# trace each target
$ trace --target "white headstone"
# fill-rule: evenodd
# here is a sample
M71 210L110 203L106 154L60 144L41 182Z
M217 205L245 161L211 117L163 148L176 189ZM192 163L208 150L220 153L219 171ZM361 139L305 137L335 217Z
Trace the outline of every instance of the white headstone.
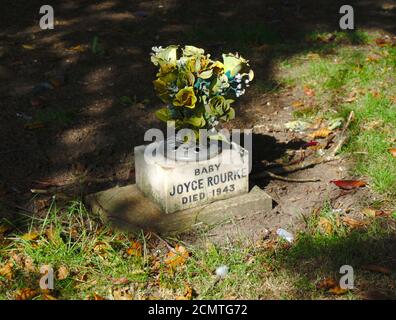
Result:
M169 213L206 204L214 201L228 198L248 192L249 158L248 151L236 144L232 142L232 148L222 150L220 154L208 160L196 162L178 161L174 161L166 158L160 153L145 152L146 148L154 149L159 144L155 142L147 146L141 146L135 147L135 166L136 184L141 191L148 197L155 201L162 208L165 213Z

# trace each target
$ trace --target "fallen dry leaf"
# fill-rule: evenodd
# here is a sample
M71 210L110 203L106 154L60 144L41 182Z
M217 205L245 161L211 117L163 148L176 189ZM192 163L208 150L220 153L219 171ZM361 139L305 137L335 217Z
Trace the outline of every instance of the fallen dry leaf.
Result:
M321 217L319 220L318 225L319 228L322 232L323 233L328 235L332 233L333 229L332 223L326 218L325 217Z
M11 280L13 277L13 264L12 262L8 262L2 267L0 267L0 276L4 277L9 280Z
M325 290L330 293L336 295L340 295L344 294L349 290L345 289L342 289L339 285L334 278L326 278L317 283L316 287L321 290Z
M60 266L57 272L57 279L59 280L63 280L67 278L69 274L69 271L67 267L65 266Z
M341 288L340 286L336 286L336 287L329 289L328 292L335 295L342 295L348 292L348 290L346 289Z
M382 210L378 210L370 208L364 208L362 211L362 213L368 217L372 218L377 217L389 217L391 214L391 212Z
M376 54L372 54L370 55L366 58L367 63L368 62L375 62L381 59L381 56L380 56Z
M170 268L174 268L180 265L183 265L188 258L189 257L189 253L184 246L178 245L177 244L174 251L172 251L168 252L164 261Z
M307 142L304 146L305 147L309 147L316 146L320 143L317 141L311 141Z
M367 225L367 222L359 220L353 219L355 218L347 217L343 217L341 218L343 223L351 227L352 228L358 228Z
M392 148L388 149L388 150L393 157L396 158L396 148Z
M23 267L26 272L36 272L36 267L35 267L33 259L31 257L27 256L27 257L23 259Z
M3 224L1 224L0 227L0 235L5 233L11 229L10 226Z
M130 256L135 256L139 257L142 256L142 245L137 241L133 241L131 245L132 246L127 249L127 254Z
M382 38L377 38L376 37L375 42L378 46L383 47L388 44L391 44L392 42L390 38L380 37Z
M43 293L41 296L42 299L45 300L57 300L57 298L48 293Z
M114 289L112 293L114 300L133 300L133 293L132 293L130 288L128 287L124 288L120 288Z
M32 50L36 47L34 45L24 44L22 44L22 48L28 50Z
M86 51L86 48L84 47L80 44L75 46L74 46L68 49L68 51L77 52L82 52Z
M368 217L374 217L376 216L376 212L377 210L370 208L364 208L362 211L362 213Z
M301 101L293 101L295 102L291 102L293 103L291 104L293 108L300 108L304 106L304 103Z
M185 287L184 294L181 296L176 296L175 300L191 300L192 298L193 290L190 285L186 284Z
M319 129L308 135L313 139L320 138L325 138L329 136L332 131L330 129L326 128L322 128L320 129Z
M29 300L37 296L37 291L33 289L29 288L22 288L24 289L19 289L15 294L15 300Z
M362 267L365 270L376 272L380 273L389 274L391 273L391 269L388 268L383 266L375 265L366 265Z
M39 233L35 232L31 232L27 233L21 236L21 239L28 241L31 241L37 239L39 235Z
M331 180L330 183L333 183L338 187L345 190L349 190L359 188L366 186L366 184L364 181L358 180Z
M112 279L112 283L116 285L127 284L131 282L131 280L129 280L129 279L125 277L121 277L121 278Z
M101 256L104 255L106 255L108 250L108 245L106 243L102 242L98 242L94 247L93 249L94 253L95 253Z
M95 293L93 299L94 300L107 300L105 298Z
M335 279L333 278L325 278L317 283L316 287L318 288L316 289L327 290L332 289L338 285Z
M32 122L34 123L29 123L24 126L25 129L28 130L33 130L40 129L45 127L45 124L42 122Z
M306 95L310 97L311 97L315 96L315 91L311 88L307 86L304 86L303 90L305 94Z

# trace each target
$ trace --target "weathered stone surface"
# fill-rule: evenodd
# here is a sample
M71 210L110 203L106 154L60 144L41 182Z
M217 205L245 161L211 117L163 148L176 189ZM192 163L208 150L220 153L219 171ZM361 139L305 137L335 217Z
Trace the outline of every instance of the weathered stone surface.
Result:
M206 204L214 201L233 197L248 192L249 156L248 151L233 143L233 148L224 150L218 155L208 160L196 162L176 161L169 160L157 152L154 156L149 152L145 153L147 146L139 146L135 148L135 164L136 182L137 186L147 197L151 199L159 205L165 213L170 213ZM151 147L155 146L154 142Z
M91 208L93 213L98 214L104 222L107 222L116 227L134 232L138 232L142 229L146 231L153 231L162 234L172 234L188 230L198 225L213 225L233 218L249 216L254 214L265 213L271 210L272 206L272 199L262 190L256 186L248 193L224 200L217 201L209 204L176 212L172 214L165 214L158 205L149 199L138 189L136 185L130 185L125 187L117 187L91 195L86 197L86 202Z

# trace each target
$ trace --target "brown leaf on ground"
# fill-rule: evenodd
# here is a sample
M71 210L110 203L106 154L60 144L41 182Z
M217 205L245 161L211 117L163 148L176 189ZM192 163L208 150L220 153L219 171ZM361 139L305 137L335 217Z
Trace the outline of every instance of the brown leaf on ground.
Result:
M35 49L35 46L30 44L22 44L22 48L27 50L31 50Z
M335 279L333 278L326 278L320 281L316 284L316 288L322 290L328 290L333 288L337 286L338 285Z
M24 289L19 289L15 294L15 300L29 300L37 296L38 292L36 290L29 288L22 288Z
M177 245L174 251L172 251L168 252L164 261L166 265L171 268L175 268L176 267L184 264L188 258L189 257L189 253L185 247L180 245Z
M30 257L28 256L23 259L23 267L25 271L29 273L30 272L36 272L36 267L35 267L33 259Z
M21 236L21 239L28 241L31 241L37 239L39 237L39 233L32 231L34 232L30 232L25 234Z
M193 290L190 285L186 284L185 287L184 294L181 296L176 296L175 300L190 300L192 299L193 291Z
M113 279L112 278L112 283L116 285L127 284L131 282L128 278L124 277L119 278Z
M57 242L62 241L57 237L55 228L52 226L51 226L45 230L45 234L48 240L54 243L59 243Z
M93 300L99 300L97 301L102 300L107 300L105 298L95 293L93 297Z
M308 135L313 139L320 138L325 138L329 136L332 131L330 129L326 128L322 128L320 129L319 129Z
M361 180L331 180L330 183L333 183L338 187L345 190L349 190L359 188L366 186L366 182L365 182Z
M42 299L45 300L57 300L57 298L48 293L43 293L41 296Z
M368 265L362 266L362 269L369 271L371 271L385 274L389 274L391 273L391 269L388 268L383 266L376 265L370 264L372 265Z
M114 300L133 300L133 293L132 293L130 288L128 287L124 288L120 288L114 289L112 293L113 295Z
M25 129L28 130L33 130L40 129L45 127L45 124L42 122L31 122L33 123L29 123L24 126Z
M60 266L57 272L57 278L58 280L62 280L66 279L69 275L69 271L67 267L65 266Z
M0 235L2 235L11 230L11 227L7 225L3 224L0 224Z
M349 217L342 217L342 222L352 228L358 228L367 225L367 222L365 221L357 220L353 218Z
M379 37L381 38L376 38L375 41L376 45L382 47L386 46L387 45L391 45L392 43L392 39L387 37Z
M311 88L307 86L304 86L303 90L304 90L305 95L309 96L310 97L316 96L315 95L315 91Z
M339 286L336 286L336 287L329 289L328 292L335 295L342 295L348 292L348 289L344 289Z
M292 107L298 109L296 108L300 108L304 106L304 102L300 101L295 101L291 103Z
M13 277L13 263L11 262L9 262L4 265L5 266L0 267L0 276L4 277L9 280L11 280Z
M69 50L67 51L78 52L84 52L88 49L86 48L80 44L75 46L74 46L66 50Z
M326 217L322 217L319 219L318 226L322 233L323 233L327 235L331 234L333 230L333 228L332 224L329 219L325 218Z
M131 245L132 246L127 249L127 254L130 256L134 256L141 257L142 255L142 245L137 241L133 241Z
M362 213L366 216L371 218L378 217L389 217L391 214L391 212L382 210L378 210L370 208L364 208L362 211Z
M349 290L345 289L342 289L334 278L326 278L317 283L316 288L318 289L327 291L329 293L336 295L341 295L347 292Z
M381 56L376 54L372 54L368 56L367 55L366 61L369 62L375 62L381 59Z
M388 150L391 155L395 158L396 158L396 148L389 148Z
M95 253L102 256L102 255L106 255L108 250L108 244L107 244L103 242L98 242L94 247L93 249L94 253Z

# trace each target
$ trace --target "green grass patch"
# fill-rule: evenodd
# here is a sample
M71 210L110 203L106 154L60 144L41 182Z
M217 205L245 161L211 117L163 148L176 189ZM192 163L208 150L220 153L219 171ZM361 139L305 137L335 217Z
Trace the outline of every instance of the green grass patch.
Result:
M356 160L356 164L353 174L369 177L371 187L393 203L396 195L396 162L387 149L395 146L396 128L396 89L394 85L396 81L396 48L388 46L380 47L371 45L359 46L342 46L336 49L335 54L325 55L316 55L315 58L309 59L303 54L296 56L293 64L288 63L282 67L283 73L279 80L293 83L298 87L309 86L316 92L314 106L306 112L295 112L296 117L313 117L319 114L328 118L347 117L348 113L353 110L356 117L350 131L352 137L344 150ZM358 37L367 39L361 43L367 43L371 37L362 34ZM342 36L350 37L346 34Z

